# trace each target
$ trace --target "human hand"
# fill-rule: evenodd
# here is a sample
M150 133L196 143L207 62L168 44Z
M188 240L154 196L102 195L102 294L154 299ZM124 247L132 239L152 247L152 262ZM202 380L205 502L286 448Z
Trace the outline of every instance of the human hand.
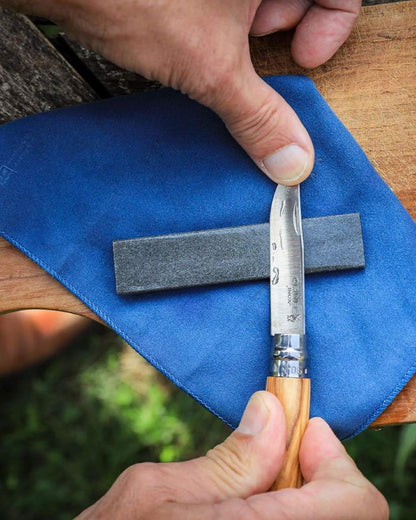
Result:
M225 442L217 446L203 457L182 463L138 464L130 467L119 477L107 493L96 503L78 516L76 520L126 520L130 519L175 520L216 520L240 518L246 520L269 520L281 518L295 520L334 520L365 519L383 520L388 518L388 505L382 495L359 471L329 427L321 418L311 419L304 436L300 452L300 465L306 482L302 488L267 492L276 478L283 461L285 442L285 419L281 404L273 394L258 391L251 399L238 428Z
M360 0L226 0L56 0L0 0L1 4L52 19L87 47L94 49L118 65L177 89L216 111L232 134L263 172L277 182L290 185L298 183L306 178L312 170L314 159L313 145L305 129L289 105L257 75L251 62L247 34L263 34L297 26L292 46L293 57L301 66L314 67L329 59L349 35L361 5Z

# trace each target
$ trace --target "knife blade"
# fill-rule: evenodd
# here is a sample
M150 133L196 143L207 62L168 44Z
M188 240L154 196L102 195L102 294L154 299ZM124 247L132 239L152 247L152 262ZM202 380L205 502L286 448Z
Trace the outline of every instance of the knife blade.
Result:
M302 437L309 418L310 394L310 381L307 377L307 355L305 333L304 262L302 226L301 219L300 186L289 187L278 185L273 198L270 215L270 291L271 333L273 340L271 371L266 383L266 389L276 395L282 403L285 412L287 425L287 435L285 459L280 473L272 488L274 490L290 487L301 487L302 477L299 464L299 451Z
M277 186L273 200L270 215L270 265L271 335L282 334L305 334L304 305L304 260L299 187Z

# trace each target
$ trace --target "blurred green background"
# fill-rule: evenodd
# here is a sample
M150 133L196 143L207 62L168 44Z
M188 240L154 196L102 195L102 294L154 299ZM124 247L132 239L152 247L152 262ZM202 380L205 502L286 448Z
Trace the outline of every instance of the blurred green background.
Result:
M176 461L198 456L224 438L231 431L208 412L164 378L111 331L99 328L41 366L0 381L0 518L9 520L70 519L102 496L121 472L131 464L141 461ZM416 473L416 424L402 427L391 427L381 431L367 431L345 444L348 450L366 476L382 491L390 502L392 520L416 519L415 477Z

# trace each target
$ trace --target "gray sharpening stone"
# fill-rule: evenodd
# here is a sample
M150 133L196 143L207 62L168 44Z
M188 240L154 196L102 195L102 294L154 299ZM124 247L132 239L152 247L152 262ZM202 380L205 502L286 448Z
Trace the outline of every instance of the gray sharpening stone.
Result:
M269 223L245 226L122 240L113 242L117 294L129 294L232 282L266 279L269 277ZM305 254L305 273L312 273L363 268L365 264L360 218L358 213L341 215L303 219L304 248Z

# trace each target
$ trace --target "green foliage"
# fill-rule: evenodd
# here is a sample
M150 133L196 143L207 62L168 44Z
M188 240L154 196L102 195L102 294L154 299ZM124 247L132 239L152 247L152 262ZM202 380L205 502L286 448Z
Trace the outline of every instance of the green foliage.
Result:
M57 36L58 36L61 31L62 33L62 31L59 27L54 24L50 23L43 23L41 24L37 24L37 27L44 33L46 37L52 39Z
M416 448L416 424L410 424L403 427L399 440L399 442L395 464L395 477L398 482L405 486L408 480L408 477L405 470L406 464L411 461L411 456Z
M125 367L126 346L111 333L90 338L86 344L72 347L43 366L0 383L0 517L8 520L55 519L70 519L105 493L120 473L131 464L142 461L167 461L188 459L197 456L225 437L229 431L224 425L185 394L169 384L133 352L127 354L129 366Z
M391 518L393 520L414 520L416 516L416 499L415 495L416 481L416 458L413 453L416 446L416 424L399 427L388 427L380 431L368 430L345 443L347 450L367 478L382 492L389 502Z
M74 345L43 366L0 382L0 518L10 520L70 519L105 493L120 473L131 464L142 461L174 461L187 459L200 455L227 436L230 430L185 394L169 383L112 333L106 331ZM390 502L392 520L413 520L416 516L415 482L416 468L416 424L399 428L387 428L382 431L368 431L345 443L348 450L366 476L382 491Z

